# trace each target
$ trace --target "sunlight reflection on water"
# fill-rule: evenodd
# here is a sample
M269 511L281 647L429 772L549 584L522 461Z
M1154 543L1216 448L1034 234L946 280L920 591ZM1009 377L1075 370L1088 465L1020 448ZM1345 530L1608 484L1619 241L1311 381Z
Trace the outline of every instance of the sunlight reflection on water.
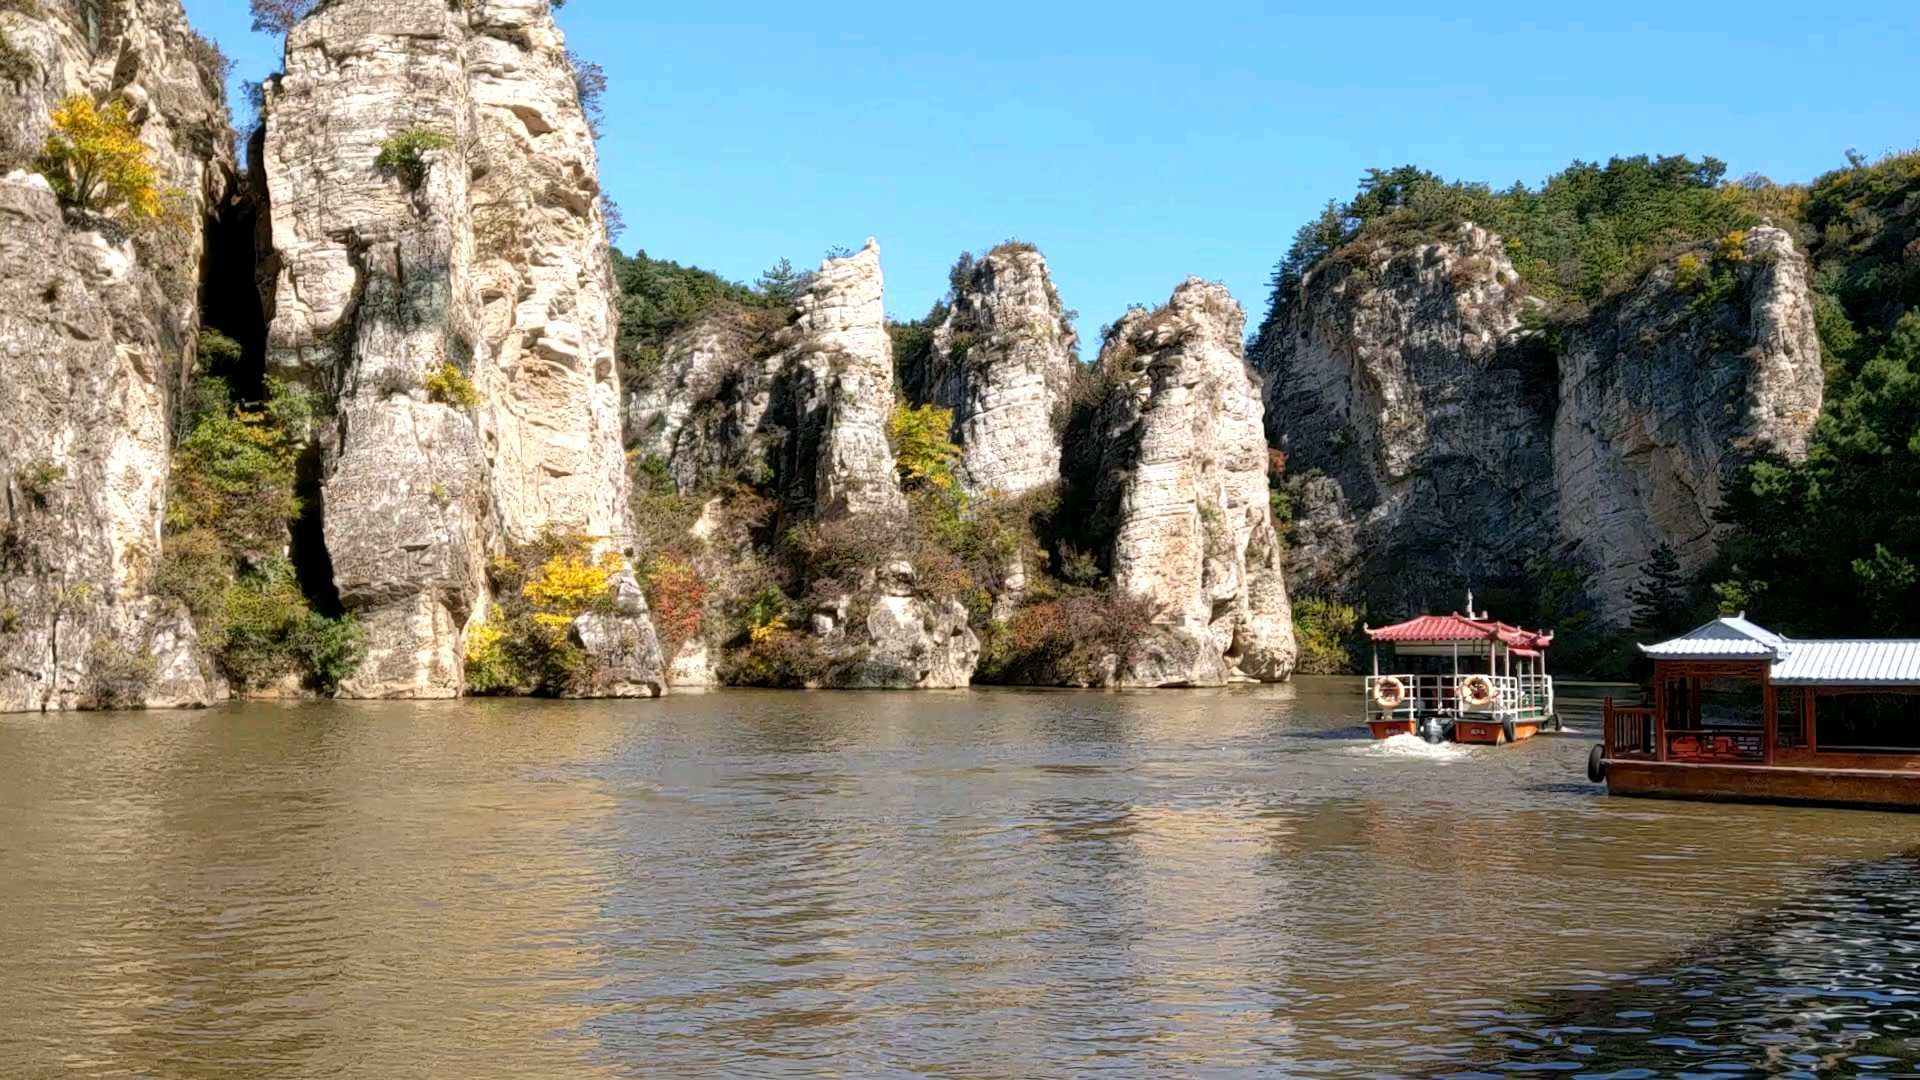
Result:
M1920 819L1872 813L1611 800L1581 778L1590 737L1544 737L1501 749L1369 743L1352 682L1308 679L1290 687L1190 693L718 694L650 702L240 706L199 714L0 719L0 1059L12 1077L297 1078L876 1075L1416 1075L1747 1067L1889 1074L1916 1057L1905 1041L1920 948L1904 923L1920 897L1905 851Z

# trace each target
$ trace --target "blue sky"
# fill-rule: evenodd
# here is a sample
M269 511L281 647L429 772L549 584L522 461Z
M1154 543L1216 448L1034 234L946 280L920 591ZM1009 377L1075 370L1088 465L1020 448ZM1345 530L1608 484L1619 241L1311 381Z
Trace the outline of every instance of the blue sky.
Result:
M1920 6L1909 0L1820 3L1621 0L1583 5L1488 2L1300 6L1207 0L1186 3L900 2L657 4L620 0L571 0L559 15L576 51L604 66L611 82L600 157L604 185L625 211L623 246L749 280L781 256L812 266L829 247L880 239L891 314L917 318L945 289L946 271L957 253L1017 237L1040 245L1086 338L1132 303L1159 303L1189 274L1225 282L1258 322L1269 275L1295 230L1330 198L1346 198L1366 167L1415 163L1452 178L1535 183L1572 160L1644 153L1714 154L1732 171L1803 181L1840 164L1849 147L1872 156L1920 145ZM239 61L236 80L278 69L279 41L249 32L245 0L185 0L196 25Z

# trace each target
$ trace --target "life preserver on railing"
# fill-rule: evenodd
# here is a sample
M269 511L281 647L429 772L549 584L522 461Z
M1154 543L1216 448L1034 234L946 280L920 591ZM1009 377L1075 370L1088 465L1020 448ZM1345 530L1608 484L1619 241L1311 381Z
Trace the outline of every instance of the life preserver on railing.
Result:
M1493 703L1497 695L1495 686L1486 675L1470 675L1461 679L1458 688L1459 695L1467 705L1477 708L1484 707Z
M1376 680L1373 700L1382 708L1390 711L1401 705L1407 698L1407 689L1404 683L1396 677L1387 677Z

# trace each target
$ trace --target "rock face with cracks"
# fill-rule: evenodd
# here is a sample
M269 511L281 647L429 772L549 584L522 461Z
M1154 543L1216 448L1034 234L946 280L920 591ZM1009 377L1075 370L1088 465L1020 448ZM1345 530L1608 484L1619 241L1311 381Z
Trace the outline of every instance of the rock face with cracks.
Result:
M1259 391L1242 355L1243 311L1222 286L1189 278L1166 305L1151 313L1135 309L1109 330L1098 362L1111 388L1100 408L1097 436L1102 453L1098 502L1113 531L1111 563L1115 591L1148 599L1155 608L1155 634L1124 659L1115 681L1133 686L1218 685L1236 679L1285 680L1295 667L1296 647L1267 484L1268 464Z
M678 490L689 494L723 483L749 483L771 496L776 533L803 522L839 522L882 538L898 534L908 511L887 429L896 405L892 348L886 325L879 246L870 239L858 253L825 260L799 297L789 319L771 327L757 314L723 310L669 343L654 384L636 389L629 415L629 438L642 453L661 457ZM812 685L872 688L947 688L968 686L981 649L962 604L922 589L912 563L893 558L872 567L842 595L832 596L790 621L818 647L823 672ZM712 675L694 650L679 667L693 680ZM752 557L747 550L720 550L708 557L739 564Z
M1606 623L1623 626L1631 613L1628 596L1655 546L1671 545L1691 573L1712 558L1716 536L1713 512L1730 477L1759 451L1803 458L1821 407L1823 376L1804 258L1784 231L1765 227L1748 232L1739 258L1722 269L1734 286L1726 298L1706 297L1676 284L1678 257L1658 264L1634 286L1547 334L1526 328L1531 300L1497 237L1468 223L1444 243L1368 243L1314 265L1271 318L1255 347L1266 378L1269 438L1286 456L1296 525L1288 569L1296 592L1363 601L1377 621L1428 610L1452 610L1468 588L1525 590L1543 565L1571 569Z
M226 696L183 607L154 595L171 454L171 423L199 330L198 286L205 250L198 224L223 211L235 174L218 57L190 28L178 0L126 0L109 9L73 0L0 7L0 29L28 77L0 81L0 712L85 708L199 706ZM45 138L57 103L73 94L125 105L172 204L172 217L130 230L114 215L65 211L44 178L21 169Z
M954 272L953 292L924 361L901 373L908 399L953 410L954 439L963 452L959 476L969 495L1014 498L1059 481L1062 432L1074 367L1076 335L1065 314L1041 253L1020 245L1005 245L976 260L967 257Z
M1560 404L1552 431L1554 489L1558 497L1558 535L1562 550L1591 571L1590 585L1605 617L1623 624L1631 614L1629 595L1658 544L1673 547L1685 573L1696 573L1714 557L1718 528L1713 515L1737 469L1765 449L1793 460L1804 460L1823 403L1824 374L1805 259L1784 230L1766 227L1747 232L1734 297L1701 313L1689 292L1674 287L1674 264L1661 264L1635 289L1608 304L1568 336L1560 363Z
M332 415L322 442L325 537L341 600L365 627L369 656L341 691L356 697L448 697L463 690L463 634L487 609L485 560L506 541L524 542L548 530L583 534L602 547L632 555L605 231L591 137L558 32L545 5L534 0L475 0L460 6L432 0L334 0L294 28L287 40L286 70L267 89L263 162L271 210L270 356L278 371L318 388ZM595 659L630 670L634 655L658 658L657 642ZM642 602L628 635L651 636Z

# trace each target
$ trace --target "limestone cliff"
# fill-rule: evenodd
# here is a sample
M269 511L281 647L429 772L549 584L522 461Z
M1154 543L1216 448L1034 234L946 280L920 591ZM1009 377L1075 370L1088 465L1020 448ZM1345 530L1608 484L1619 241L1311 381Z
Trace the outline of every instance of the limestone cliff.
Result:
M860 552L836 563L834 575L806 585L805 608L789 613L779 641L796 662L709 666L688 660L690 676L842 687L939 688L968 685L980 650L962 605L924 586L907 554L902 526L908 513L887 428L896 404L892 348L886 325L879 245L870 239L859 253L826 259L788 312L723 309L670 342L653 383L635 389L629 409L629 439L645 459L656 460L682 496L721 492L733 499L765 500L771 508L760 541L788 536L796 525L829 526ZM758 561L756 537L735 531L722 543L702 525L703 572L716 579Z
M631 554L610 284L592 143L559 33L540 0L336 0L300 23L288 36L285 69L267 88L263 164L271 211L270 356L276 368L319 389L332 417L322 438L325 539L341 600L366 629L369 657L341 692L360 697L447 697L461 693L464 631L487 610L486 559L505 541L523 542L548 530L584 534L601 547ZM638 589L624 590L618 677L601 680L620 694L659 684L658 652ZM631 670L634 657L650 657L655 671Z
M904 504L886 431L895 402L891 343L887 333L878 244L870 238L862 250L849 257L826 259L810 288L799 299L796 316L774 361L785 376L786 406L782 416L791 435L784 475L790 483L785 494L790 505L809 509L815 517L901 514Z
M0 669L0 712L84 707L203 705L224 696L183 608L153 596L169 468L174 394L189 365L199 327L198 289L205 247L199 223L218 215L235 176L218 54L190 29L178 0L127 0L111 7L66 0L0 7L0 30L23 77L0 77L0 298ZM163 187L174 190L169 218L131 233L110 215L64 212L43 177L16 170L45 139L54 105L72 94L127 105Z
M960 474L969 494L1014 498L1058 481L1060 475L1061 433L1074 368L1076 335L1065 315L1042 254L1024 245L1007 243L978 259L964 258L953 272L953 287L923 360L902 370L902 382L910 401L935 404L953 411L955 441L963 452Z
M1243 311L1223 287L1191 278L1156 312L1134 311L1109 329L1098 361L1109 386L1094 433L1101 452L1099 504L1113 527L1111 570L1114 590L1151 601L1157 633L1123 660L1115 680L1120 686L1218 685L1237 678L1280 682L1292 673L1296 652L1279 542L1268 494L1267 461L1259 389L1242 356Z
M1410 248L1377 243L1321 262L1307 273L1281 324L1267 327L1258 345L1266 379L1267 435L1285 455L1301 526L1288 568L1295 591L1321 596L1341 595L1353 581L1373 609L1426 608L1454 602L1465 579L1519 577L1551 525L1553 458L1542 432L1553 422L1552 369L1523 339L1520 320L1529 303L1498 239L1469 224L1450 240Z
M1634 289L1598 310L1566 335L1552 445L1561 549L1591 574L1591 588L1608 620L1623 624L1631 612L1627 597L1657 545L1667 544L1679 555L1683 571L1691 575L1712 559L1715 547L1714 513L1734 472L1761 449L1804 460L1822 404L1824 377L1805 260L1785 230L1763 227L1749 231L1737 258L1721 270L1733 288L1725 301L1703 304L1699 286L1676 287L1677 260L1661 263Z
M1552 321L1527 315L1535 307L1496 237L1468 223L1443 242L1362 241L1315 264L1272 314L1254 349L1265 378L1269 440L1285 454L1295 518L1288 567L1296 592L1361 600L1379 617L1452 606L1467 588L1527 590L1545 566L1571 569L1608 622L1624 622L1627 591L1654 545L1671 544L1693 570L1711 556L1713 510L1726 477L1760 448L1803 457L1820 405L1821 370L1804 262L1784 231L1757 228L1730 259L1706 251L1686 256L1723 287L1676 287L1677 256L1656 267L1631 289L1587 311Z

